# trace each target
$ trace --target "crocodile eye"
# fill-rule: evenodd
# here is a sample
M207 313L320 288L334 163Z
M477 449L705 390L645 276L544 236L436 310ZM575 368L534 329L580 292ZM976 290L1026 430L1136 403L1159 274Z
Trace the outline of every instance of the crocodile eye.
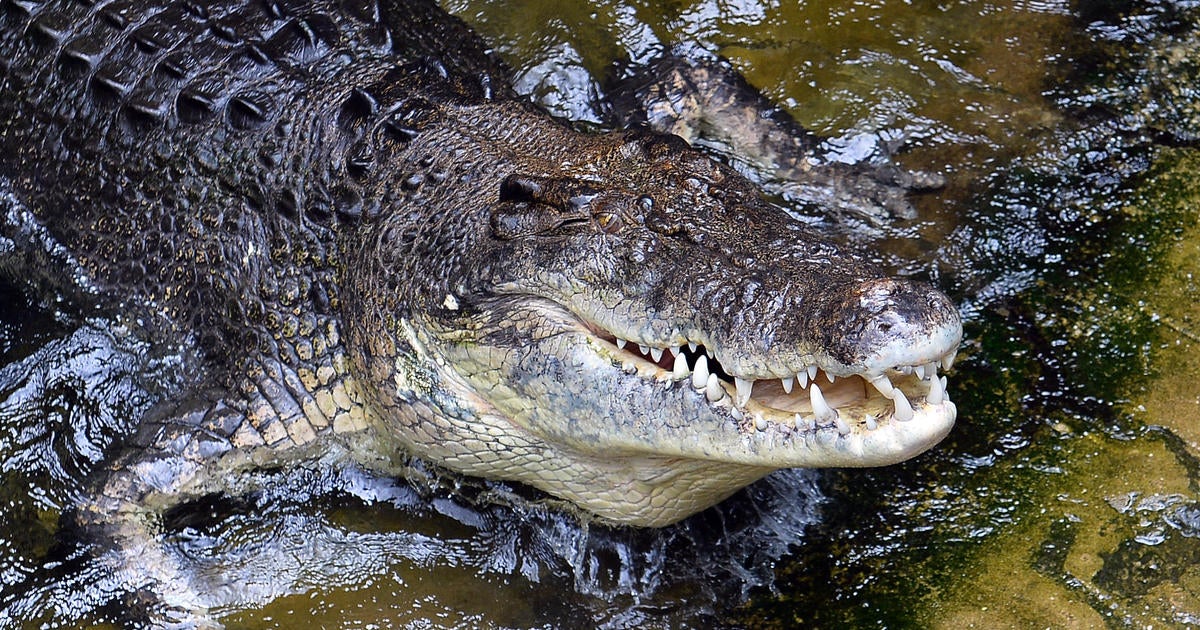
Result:
M612 212L603 211L605 212L599 212L594 215L594 219L599 228L606 233L613 234L619 231L623 226L623 221L619 214Z

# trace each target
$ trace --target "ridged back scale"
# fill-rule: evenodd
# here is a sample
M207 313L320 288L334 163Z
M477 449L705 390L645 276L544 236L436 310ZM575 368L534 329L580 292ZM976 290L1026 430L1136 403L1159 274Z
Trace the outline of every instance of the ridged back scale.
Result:
M261 347L279 339L320 325L337 301L334 244L339 232L370 220L387 188L404 182L384 175L389 159L437 113L435 103L470 102L509 96L506 72L488 56L476 34L429 2L324 1L297 3L250 0L226 2L3 0L0 9L0 170L55 238L80 259L102 292L151 303L165 318L151 323L199 331L204 349Z

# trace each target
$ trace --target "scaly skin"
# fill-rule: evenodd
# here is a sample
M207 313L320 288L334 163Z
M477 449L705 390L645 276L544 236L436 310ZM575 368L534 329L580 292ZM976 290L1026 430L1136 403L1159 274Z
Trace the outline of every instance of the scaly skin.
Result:
M952 358L962 335L959 318L949 299L930 287L890 278L762 200L751 183L673 137L643 132L580 134L511 97L504 72L465 27L427 3L101 2L0 4L0 169L27 210L9 211L3 236L27 247L39 246L74 275L57 286L83 307L119 314L138 335L193 349L201 376L154 411L84 512L102 515L158 510L204 492L245 490L228 473L340 453L383 471L394 471L403 452L465 474L527 482L610 522L659 527L700 511L775 468L802 466L872 466L896 463L926 450L950 431L956 413L933 369Z

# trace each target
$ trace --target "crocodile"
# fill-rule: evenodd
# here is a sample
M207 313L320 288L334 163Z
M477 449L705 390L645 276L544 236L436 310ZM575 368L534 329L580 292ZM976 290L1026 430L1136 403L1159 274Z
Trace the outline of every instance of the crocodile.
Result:
M771 203L742 174L675 136L637 128L599 132L575 129L513 94L506 68L469 27L426 0L7 0L0 4L0 172L16 201L5 208L0 271L23 280L32 295L69 304L85 317L108 316L115 329L186 356L187 376L142 418L75 510L79 522L122 528L198 497L248 491L252 471L307 462L350 463L396 475L412 457L457 474L522 483L554 496L581 518L617 525L660 527L704 510L779 467L876 467L904 461L939 443L956 421L945 378L963 334L954 302L928 284L893 276Z

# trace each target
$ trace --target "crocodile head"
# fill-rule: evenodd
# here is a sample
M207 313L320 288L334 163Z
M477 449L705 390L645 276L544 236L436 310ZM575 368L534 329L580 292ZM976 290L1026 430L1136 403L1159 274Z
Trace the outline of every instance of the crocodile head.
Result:
M425 403L402 402L423 410L417 420L395 404L408 447L454 470L528 482L612 522L663 526L709 506L771 470L787 467L863 467L897 463L931 448L949 432L956 413L939 370L949 368L961 338L961 320L949 298L929 286L887 276L762 199L750 182L672 137L630 133L580 153L554 171L504 173L486 208L486 226L468 254L456 256L442 288L395 325L417 360L388 364L398 391L424 388ZM420 366L435 366L418 378L412 376Z

